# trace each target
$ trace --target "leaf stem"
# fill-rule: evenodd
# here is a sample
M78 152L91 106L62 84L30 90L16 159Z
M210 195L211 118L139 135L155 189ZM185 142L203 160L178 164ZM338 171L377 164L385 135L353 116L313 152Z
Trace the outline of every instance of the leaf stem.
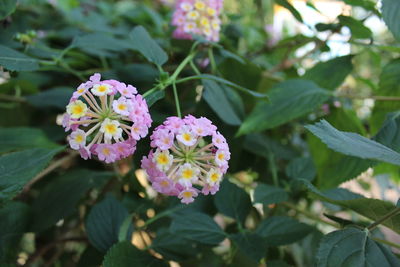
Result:
M32 186L37 182L39 181L48 174L57 168L61 166L65 163L69 161L79 154L78 153L74 151L72 152L66 156L60 159L55 161L52 163L45 169L36 176L26 184L24 188L21 193L22 194L23 194L29 191Z
M385 244L389 246L394 247L398 249L400 249L400 245L386 240L374 237L371 237L371 239L373 239L375 241Z
M176 207L175 208L169 209L160 213L153 217L147 220L138 230L142 230L143 229L147 226L153 223L159 219L167 216L174 212L187 207L180 205Z
M380 224L384 222L394 216L400 213L400 207L397 207L390 212L389 212L385 215L368 226L367 229L370 231L374 229Z
M178 117L181 118L182 116L180 106L179 99L176 86L175 82L172 83L174 96L176 108Z
M269 153L268 156L268 160L270 168L272 174L273 182L275 186L279 186L278 179L277 170L275 162L274 155L271 153Z
M303 210L288 202L283 202L281 204L298 212L315 221L326 224L332 226L336 228L340 228L338 224L327 221L326 221L315 215L305 210Z

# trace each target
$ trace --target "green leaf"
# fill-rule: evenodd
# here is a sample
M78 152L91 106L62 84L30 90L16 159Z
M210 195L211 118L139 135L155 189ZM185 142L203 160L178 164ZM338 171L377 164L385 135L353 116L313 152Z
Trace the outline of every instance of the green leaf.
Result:
M296 79L283 82L275 86L269 94L270 99L270 103L258 103L239 129L238 135L241 135L273 128L281 125L306 114L312 111L327 100L330 96L330 92L319 87L311 81Z
M319 138L330 148L338 152L348 155L366 159L378 160L398 165L400 165L400 154L381 144L355 133L346 132L342 132L336 129L323 119L321 122L311 125L306 126L306 128Z
M400 96L400 59L396 59L391 61L386 65L383 68L379 78L379 90L375 93L379 95L390 96ZM376 101L373 109L370 121L371 131L374 135L381 128L382 124L386 117L387 113L397 111L400 109L400 101Z
M107 57L112 56L112 53L116 53L122 51L132 48L129 41L116 38L113 36L104 32L94 32L96 33L91 33L84 35L78 36L74 38L69 48L78 48L87 53L92 55L101 56Z
M11 71L33 71L38 69L39 65L37 60L15 50L2 45L0 45L0 65L7 69Z
M250 197L243 189L232 183L227 180L229 179L224 179L220 186L219 192L215 195L214 202L219 212L236 220L241 223L245 223L244 222L252 206L251 202Z
M165 90L157 90L150 93L151 94L146 95L144 99L145 99L147 104L149 108L155 103L159 100L163 99L165 96Z
M130 267L134 266L140 267L144 267L144 266L148 267L155 266L153 267L164 266L168 266L168 264L160 260L153 257L149 254L144 251L139 250L128 241L124 241L116 244L112 246L105 256L102 266L107 267Z
M16 150L19 150L33 148L56 148L60 146L49 140L45 134L39 129L33 128L19 127L14 128L0 128L0 153Z
M364 39L371 38L372 36L372 31L367 27L360 21L353 18L354 17L340 15L339 17L338 15L339 23L341 24L348 27L350 30L353 38L360 39Z
M113 176L113 173L93 171L83 169L79 169L68 172L60 177L55 177L40 193L37 199L33 203L32 209L33 211L33 216L32 231L39 232L44 230L56 224L56 222L71 215L73 213L78 211L77 208L79 201L89 189L102 186L107 180Z
M244 148L250 152L268 159L271 152L276 158L289 160L296 157L296 152L292 150L287 146L281 144L265 135L259 134L251 134L246 136L244 143Z
M29 208L26 204L19 202L10 202L5 206L0 209L0 261L4 262L8 258L14 258L15 255L19 246L19 242L22 235L25 232L28 225L30 216L29 212Z
M45 168L54 156L64 148L48 149L37 148L8 154L7 154L0 157L0 202L8 200L14 197L22 190L23 186L42 170Z
M227 85L242 92L254 97L264 99L262 100L267 100L268 98L266 94L260 93L249 89L229 81L220 77L209 74L200 74L202 75L197 75L188 77L188 78L193 79L211 80L222 84Z
M131 31L129 35L132 41L132 45L134 49L138 51L149 61L157 65L163 65L168 59L168 57L164 50L153 40L144 27L138 26Z
M395 112L397 113L392 113L388 114L386 119L382 127L377 134L373 139L378 142L396 151L396 152L400 152L400 112Z
M283 7L284 7L289 10L292 14L299 22L303 23L303 20L301 14L286 0L276 0L275 3Z
M400 2L396 0L382 0L382 15L383 19L391 32L392 32L396 39L400 41L400 27L399 23L400 11Z
M173 219L172 223L170 227L170 232L177 235L185 238L191 240L204 244L211 245L217 245L224 240L225 234L223 231L215 222L211 217L205 214L198 212L190 212L188 213L181 213Z
M349 194L344 195L346 199L342 201L343 195L336 194L333 194L329 196L321 192L306 180L301 180L301 179L297 181L304 185L310 192L312 197L316 198L323 201L340 206L344 208L350 209L374 221L378 220L388 213L392 211L396 208L393 203L381 200L369 198L364 198L362 197L356 198L357 196L353 194L353 199L349 199ZM398 233L400 233L400 215L397 215L381 223Z
M94 206L91 210L88 216L85 224L86 230L90 243L100 251L106 251L114 244L118 242L118 238L119 232L121 225L127 216L129 215L127 209L116 199L111 195L107 195L107 197L99 203ZM129 237L131 235L133 228L128 233Z
M353 56L349 55L335 58L324 62L320 62L306 72L302 78L313 81L321 87L326 89L333 90L340 86L344 81L346 77L350 74L353 69L352 60Z
M345 155L334 151L328 148L321 140L310 132L307 135L307 140L310 150L317 172L317 187L321 189L333 188L344 182L356 177L367 169L375 164L375 162ZM339 109L332 109L331 113L326 118L331 124L338 128L348 131L364 134L365 130L360 120L354 111L341 108Z
M169 260L178 261L183 261L187 259L192 259L198 254L198 250L193 242L183 238L175 234L168 231L161 231L157 233L157 234L151 245L152 249L161 254L165 258Z
M261 222L256 230L256 233L263 237L266 242L268 246L278 246L290 244L298 241L302 239L314 230L312 226L299 222L289 217L279 216L273 216L266 219Z
M378 11L375 6L377 4L372 1L368 0L344 0L345 3L349 5L361 7L365 9L366 10L374 12L376 15L380 16L380 15L379 11Z
M263 238L259 235L255 233L252 233L242 232L240 233L234 234L229 236L229 237L239 248L243 253L243 254L248 256L252 259L258 263L266 254L267 248L266 244Z
M254 194L254 202L257 203L261 203L265 205L273 204L282 202L286 201L289 197L287 193L284 189L278 187L260 183L256 188Z
M2 20L6 18L6 17L10 15L15 11L17 3L17 0L0 0L0 20Z
M68 87L56 87L39 93L38 94L30 95L26 97L28 103L37 108L44 109L51 107L57 108L64 111L73 93L73 89Z
M215 113L226 123L230 125L240 125L242 122L239 116L235 110L235 103L232 103L228 95L232 93L231 89L221 85L211 80L203 80L203 84L205 88L203 95L203 97L208 104Z
M399 266L400 262L393 254L392 252L382 245L376 242L368 237L368 233L369 232L354 228L346 228L346 229L334 231L322 238L316 257L317 261L316 265L319 267L338 266L380 266L384 267Z
M309 157L300 157L294 159L290 161L285 170L287 176L293 179L300 179L298 178L305 179L311 181L315 178L316 174L316 170L313 162L311 158Z

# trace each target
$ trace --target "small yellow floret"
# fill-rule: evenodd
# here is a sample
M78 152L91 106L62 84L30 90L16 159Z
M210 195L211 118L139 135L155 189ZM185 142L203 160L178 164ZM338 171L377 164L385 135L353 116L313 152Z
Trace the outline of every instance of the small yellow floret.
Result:
M203 10L206 6L204 2L198 1L197 1L194 6L195 6L195 8L199 10Z
M77 119L82 117L86 114L87 110L87 108L86 104L79 100L76 100L68 105L67 108L67 112L71 117L72 118Z
M113 135L117 132L117 128L115 124L107 124L105 127L105 132L110 134Z
M157 163L161 165L165 165L169 163L169 159L168 159L167 155L163 154L159 154L157 158Z
M211 181L216 182L219 180L219 176L218 173L214 173L216 172L212 173L210 177Z
M183 191L183 196L184 198L188 198L192 197L193 193L189 191L185 191L184 193Z
M75 141L78 143L82 143L84 139L85 138L81 135L79 134L75 136Z
M192 178L194 173L192 169L185 169L182 173L182 177L185 179L190 179Z
M188 133L184 133L182 136L185 141L191 141L192 139L191 135Z

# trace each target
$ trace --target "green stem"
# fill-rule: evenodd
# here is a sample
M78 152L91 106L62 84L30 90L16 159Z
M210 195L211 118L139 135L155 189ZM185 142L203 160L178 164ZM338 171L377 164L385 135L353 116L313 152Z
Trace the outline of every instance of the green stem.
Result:
M174 83L176 79L180 73L189 62L192 61L196 54L196 52L192 52L185 58L177 68L170 78L171 83Z
M213 48L211 46L208 50L208 55L210 60L211 66L211 72L214 74L216 74L217 70L217 66L215 60L213 52Z
M180 119L182 117L181 112L180 106L179 99L176 86L175 82L172 83L174 96L176 108L177 110L177 114Z
M144 98L152 93L158 89L158 86L154 87L144 93L142 96Z
M26 102L26 99L22 97L12 96L10 95L0 94L0 100L4 100L8 101L19 102L21 103Z
M272 153L269 153L268 156L268 160L270 167L272 175L274 185L277 186L279 186L278 181L277 169L276 166L274 156Z
M370 231L374 229L380 224L384 222L394 216L395 216L400 213L400 207L398 207L396 208L379 219L377 220L366 228Z
M201 73L197 67L196 66L194 62L193 61L192 59L190 62L190 65L194 71L197 75L201 75Z
M305 210L303 210L292 204L287 202L282 202L284 203L280 203L283 205L298 212L315 221L326 224L332 226L336 228L340 228L339 227L337 224L327 221L326 221L315 215Z
M149 219L145 222L143 226L142 226L137 230L141 230L143 229L147 226L153 223L159 219L167 216L174 212L187 207L181 205L174 208L164 211Z

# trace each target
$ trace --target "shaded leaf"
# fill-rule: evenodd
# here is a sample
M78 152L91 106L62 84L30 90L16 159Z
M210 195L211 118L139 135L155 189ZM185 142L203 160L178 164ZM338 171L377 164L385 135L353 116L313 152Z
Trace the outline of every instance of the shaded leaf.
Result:
M302 239L314 230L314 227L297 221L289 217L279 216L272 216L262 221L259 225L256 231L259 235L263 237L266 242L268 246L278 246L290 244L298 241Z
M400 11L400 2L396 0L382 0L382 17L389 29L393 34L397 40L400 40L400 27L399 23Z
M257 203L261 203L265 205L274 204L286 201L289 197L286 191L283 189L279 187L269 185L260 183L256 188L254 194L254 202Z
M85 226L86 230L90 243L100 251L106 251L114 244L118 242L118 236L121 225L126 217L129 215L127 209L116 199L111 195L107 195L107 197L99 203L94 206L90 211L86 220ZM133 229L127 232L130 237Z
M151 245L154 250L159 253L165 258L169 260L181 261L195 257L197 255L198 251L194 243L175 234L168 231L158 232Z
M93 55L99 56L103 56L107 57L112 55L112 53L117 53L121 51L126 50L131 48L129 41L116 38L110 34L103 32L97 32L75 37L72 42L70 48L78 48L87 53Z
M276 4L277 4L289 10L292 14L298 21L302 23L303 21L301 14L297 11L289 1L285 0L276 0Z
M215 195L214 202L219 212L236 220L239 222L243 223L247 216L250 211L251 207L252 207L250 197L243 189L232 183L227 180L229 179L224 179L220 186L219 192Z
M270 99L270 103L258 103L256 106L240 127L238 134L241 135L253 132L256 132L276 127L281 125L294 119L302 116L312 111L328 99L330 95L330 92L319 87L311 81L296 79L283 82L275 86L269 94Z
M75 211L76 213L78 202L89 189L104 186L105 181L113 176L113 173L93 171L82 169L73 170L59 177L57 177L46 186L40 193L37 199L33 203L32 209L33 211L33 218L32 231L42 231L53 225L58 221L71 215Z
M342 132L336 129L323 119L321 122L311 125L306 126L306 128L323 141L330 148L338 152L348 155L366 159L378 160L398 165L400 165L400 154L381 144L357 134L348 132Z
M326 89L333 90L340 86L344 81L346 77L350 74L353 68L352 61L353 55L344 56L335 58L324 62L320 62L306 72L302 78L313 81L321 87ZM334 69L336 71L331 71Z
M6 17L10 15L15 11L17 3L17 0L0 0L0 20L2 20L6 18Z
M7 154L0 157L0 202L11 199L20 192L25 184L29 181L43 169L44 169L54 156L64 148L48 149L36 148Z
M259 134L250 134L245 137L244 148L250 152L268 159L270 153L274 154L275 157L279 159L284 159L289 160L293 158L297 155L295 151L291 150L289 146L286 146L281 144L265 135Z
M248 256L255 261L258 262L266 255L267 247L263 238L259 235L255 233L239 233L231 235L229 237L239 248L243 253L243 254Z
M390 202L376 199L368 198L363 198L361 195L358 199L354 193L353 198L344 200L342 199L343 195L333 194L330 197L325 194L321 192L310 183L308 181L299 179L298 182L304 185L310 192L312 197L316 198L320 200L340 206L344 208L350 209L374 221L379 219L396 208L394 204ZM399 214L381 223L398 233L400 233L400 214ZM348 198L349 196L347 193L344 197Z
M37 60L26 55L15 50L2 45L0 45L0 65L7 69L11 71L33 71L38 69L39 65Z
M8 258L13 258L15 255L19 246L19 242L29 223L30 214L29 213L29 208L26 204L19 202L10 202L5 206L0 209L0 261L4 262Z
M368 233L369 232L354 228L349 228L332 232L322 238L316 257L317 257L317 266L323 267L332 266L380 266L384 267L399 266L400 262L393 254L392 252L382 245L376 242L368 237Z
M140 267L144 267L144 266L148 267L155 266L153 267L164 266L169 266L168 264L162 261L151 256L151 255L144 251L139 250L128 241L124 241L116 244L112 246L105 256L102 266L107 267L130 267L134 266Z
M213 245L217 245L222 242L225 237L225 233L223 231L215 222L211 217L205 214L198 212L191 212L179 215L174 218L170 227L170 232L185 238L191 240L204 244Z
M351 31L352 37L359 39L364 39L371 38L372 36L372 31L367 27L360 21L353 18L354 17L340 15L339 17L338 15L339 23L341 24L348 27Z
M14 128L0 128L0 153L9 151L25 149L34 148L55 148L60 147L48 139L44 132L39 129L34 128L20 127Z
M226 123L230 125L240 125L242 121L238 115L235 110L235 103L230 102L228 94L232 94L231 89L221 85L211 80L203 80L203 84L205 88L203 95L203 97L208 104L215 113Z
M143 98L145 99L147 104L149 108L155 103L159 100L163 99L165 96L165 90L157 90L153 92L152 92L148 95L147 95Z
M57 108L64 111L71 97L73 92L72 88L66 87L56 87L39 93L38 94L30 95L26 97L28 103L35 107L39 108L44 109L51 107Z
M309 157L300 157L294 159L290 161L286 168L286 175L293 179L300 179L298 178L305 179L311 181L315 178L316 174L316 170L313 162L311 158Z
M153 40L144 27L138 26L131 31L129 35L132 41L133 48L140 52L145 58L151 62L161 66L168 60L168 57L164 50Z

